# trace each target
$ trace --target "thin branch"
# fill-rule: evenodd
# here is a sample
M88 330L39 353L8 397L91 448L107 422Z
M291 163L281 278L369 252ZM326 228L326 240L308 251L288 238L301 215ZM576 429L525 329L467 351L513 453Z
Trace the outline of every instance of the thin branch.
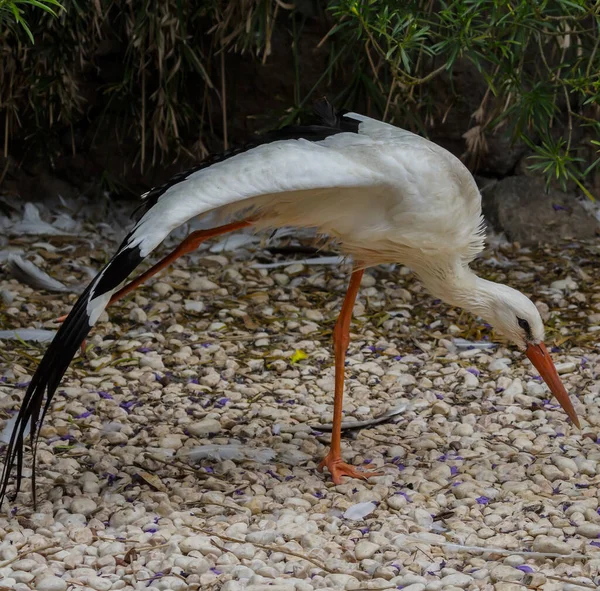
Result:
M225 62L224 51L221 51L221 96L222 112L223 134L223 138L224 150L228 150L228 137L227 114L227 100L226 91L225 68Z

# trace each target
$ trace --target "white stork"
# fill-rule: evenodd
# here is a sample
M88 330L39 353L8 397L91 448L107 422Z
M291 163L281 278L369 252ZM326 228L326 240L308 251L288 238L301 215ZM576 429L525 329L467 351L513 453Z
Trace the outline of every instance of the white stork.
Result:
M579 426L577 416L545 346L543 322L535 305L518 290L477 277L468 266L484 245L480 194L472 175L459 160L443 148L415 134L356 113L337 114L325 99L316 104L317 125L288 127L260 138L255 144L212 158L145 195L145 211L112 258L92 281L64 321L40 363L26 392L6 452L0 491L1 503L16 463L16 493L22 482L24 440L29 426L33 452L33 493L35 502L35 454L39 429L60 381L80 345L106 306L183 254L192 251L204 240L244 226L257 230L287 226L312 228L336 241L341 251L353 257L355 265L333 335L335 358L334 424L330 450L318 468L328 467L334 482L340 484L342 476L363 477L370 475L342 462L340 443L345 360L352 310L365 268L382 263L399 262L412 268L433 296L480 316L527 354L575 425ZM129 285L117 292L118 285L176 228L192 218L215 210L234 222L222 226L192 233L177 249Z

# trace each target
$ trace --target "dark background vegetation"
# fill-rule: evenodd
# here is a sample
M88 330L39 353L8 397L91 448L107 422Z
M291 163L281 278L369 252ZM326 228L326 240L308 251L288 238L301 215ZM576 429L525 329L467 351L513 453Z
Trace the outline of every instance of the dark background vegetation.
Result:
M0 0L0 192L36 199L51 193L107 192L117 197L136 195L213 152L249 140L254 133L305 118L313 100L325 94L337 107L360 111L426 135L450 149L481 177L500 178L517 174L540 174L551 184L591 196L600 196L600 48L600 3L583 0L458 0L454 1L298 0L292 4L281 0L62 0L32 1Z

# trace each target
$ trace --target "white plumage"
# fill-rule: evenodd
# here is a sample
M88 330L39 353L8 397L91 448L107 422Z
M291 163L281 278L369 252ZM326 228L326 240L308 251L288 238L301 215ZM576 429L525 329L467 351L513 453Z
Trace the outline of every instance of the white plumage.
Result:
M352 255L356 264L334 334L336 369L333 436L330 452L321 465L329 468L336 483L343 475L358 476L364 475L341 461L340 438L345 355L348 342L351 312L365 266L397 261L411 267L435 296L480 315L527 353L574 422L578 420L543 343L544 330L539 313L531 301L515 289L478 278L467 265L484 246L480 195L472 175L458 159L442 148L418 135L358 114L337 115L325 101L315 107L321 121L317 125L287 128L261 139L255 146L215 158L146 194L146 210L109 263L90 284L65 321L35 373L18 416L7 451L0 500L5 493L12 466L17 463L17 490L21 480L22 448L28 422L33 440L53 395L77 348L107 305L205 239L246 226L258 229L291 226L314 229L336 242L343 253ZM230 222L226 225L192 234L176 251L114 296L114 292L133 270L147 256L177 227L197 216L209 214Z

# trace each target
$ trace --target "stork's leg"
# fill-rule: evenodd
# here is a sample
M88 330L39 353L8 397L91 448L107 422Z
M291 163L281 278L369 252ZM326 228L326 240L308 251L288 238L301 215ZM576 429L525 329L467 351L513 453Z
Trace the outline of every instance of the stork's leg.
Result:
M364 271L363 269L353 271L343 304L333 332L333 336L335 359L335 379L334 412L331 445L328 453L318 466L318 470L322 471L324 467L329 468L334 484L341 484L343 476L365 479L378 473L376 472L360 471L344 462L341 455L341 432L346 354L349 342L349 332L353 308Z
M250 226L253 220L243 220L214 228L196 231L192 233L174 250L168 255L134 280L122 288L111 297L108 306L121 299L141 284L145 282L154 275L182 256L197 249L200 244L211 238ZM67 316L65 315L57 319L58 322L63 322Z

